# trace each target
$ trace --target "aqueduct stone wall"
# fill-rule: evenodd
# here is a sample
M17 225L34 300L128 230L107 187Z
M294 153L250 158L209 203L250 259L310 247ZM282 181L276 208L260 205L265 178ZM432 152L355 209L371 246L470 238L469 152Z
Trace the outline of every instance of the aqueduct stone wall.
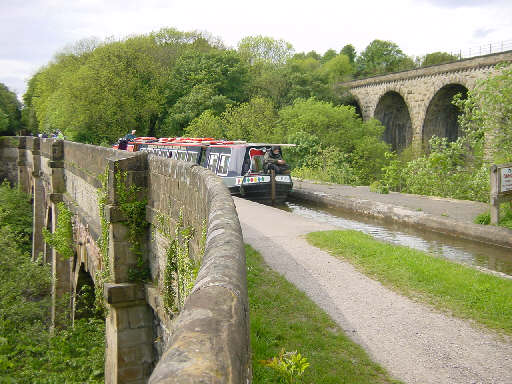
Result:
M392 145L393 149L402 149L410 144L419 145L428 141L433 134L453 140L458 135L456 122L457 110L451 103L453 96L459 92L463 93L473 89L479 80L486 78L496 70L496 65L505 62L512 62L512 51L484 56L413 70L399 72L340 84L341 87L346 87L356 100L361 111L363 119L378 118L386 127L385 140Z
M52 264L53 283L52 292L54 300L68 293L71 298L70 309L79 285L79 273L88 273L96 285L101 283L97 272L110 268L110 279L104 286L104 294L107 305L105 383L188 383L197 382L220 383L244 383L251 382L248 307L243 239L235 208L228 191L216 176L201 167L140 153L132 153L59 140L28 137L0 137L0 179L7 179L33 195L34 214L33 257L43 256L43 261ZM164 305L165 287L164 279L172 236L164 236L159 227L163 220L168 224L168 233L173 233L178 225L186 226L191 236L189 257L201 262L197 278L186 301L174 312ZM147 198L146 219L149 224L142 246L144 259L149 264L152 280L145 284L130 282L130 269L137 264L137 257L130 243L126 220L120 208L122 194L118 174L125 174L124 185L138 187L139 199ZM73 213L74 259L64 260L45 244L41 232L43 227L55 232L59 202L64 202ZM98 241L103 230L98 194L100 190L107 196L103 212L108 224L108 258L102 258ZM53 320L57 318L54 305Z

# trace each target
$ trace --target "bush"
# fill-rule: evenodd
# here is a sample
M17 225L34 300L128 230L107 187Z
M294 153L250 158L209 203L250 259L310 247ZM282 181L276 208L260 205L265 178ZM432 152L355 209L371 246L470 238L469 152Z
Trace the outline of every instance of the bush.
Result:
M486 165L477 157L472 156L470 137L460 137L456 142L448 142L446 138L433 137L430 141L430 153L407 162L402 158L390 155L391 160L387 166L383 167L383 175L381 179L381 184L389 186L392 190L409 193L480 201L487 202L489 197L489 173Z
M49 333L51 300L50 294L51 284L50 266L32 263L30 253L31 213L30 201L27 196L3 183L0 187L0 271L0 348L0 383L102 383L104 366L104 320L90 319L82 319L75 321L74 328L69 330L57 330L53 335Z

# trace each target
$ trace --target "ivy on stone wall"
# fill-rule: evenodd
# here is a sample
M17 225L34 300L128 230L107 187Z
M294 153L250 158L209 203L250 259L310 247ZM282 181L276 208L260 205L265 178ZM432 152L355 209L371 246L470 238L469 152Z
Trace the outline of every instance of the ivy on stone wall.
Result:
M53 233L44 228L42 230L44 238L47 244L54 248L63 259L69 259L74 256L73 239L73 233L72 222L71 220L73 215L64 202L57 203L57 212L58 212L55 231Z
M104 295L104 284L110 280L111 276L111 269L108 254L110 221L109 222L105 213L105 207L108 201L108 166L102 175L99 175L99 179L102 187L97 190L98 198L98 206L100 219L101 231L100 237L98 240L98 245L102 262L101 269L96 272L95 279L95 306L97 311L106 315L107 308L105 305L103 297Z
M138 195L143 188L132 185L126 187L126 182L127 173L119 171L115 173L116 189L118 195L119 207L125 218L128 229L128 240L131 246L131 251L136 255L137 259L136 265L130 268L128 272L128 277L131 282L145 282L150 280L150 274L148 262L143 258L143 241L148 225L145 216L147 202L146 198L138 200Z
M200 267L200 260L196 260L190 256L190 241L194 235L194 229L190 226L184 226L182 209L181 211L173 233L172 226L169 218L161 214L157 214L157 230L166 238L171 242L166 249L166 264L164 272L162 288L162 295L164 307L167 313L179 312L183 306L186 299L193 287ZM201 255L205 247L201 244Z

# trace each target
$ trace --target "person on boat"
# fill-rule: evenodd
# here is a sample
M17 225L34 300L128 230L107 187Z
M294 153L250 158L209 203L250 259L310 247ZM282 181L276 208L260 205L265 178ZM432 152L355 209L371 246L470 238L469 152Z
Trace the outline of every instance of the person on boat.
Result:
M264 158L264 171L268 173L273 169L276 174L289 174L290 172L288 164L283 160L281 152L281 146L272 146L270 151L266 151Z
M128 141L134 140L136 137L136 130L132 130L131 133L126 134L124 138Z

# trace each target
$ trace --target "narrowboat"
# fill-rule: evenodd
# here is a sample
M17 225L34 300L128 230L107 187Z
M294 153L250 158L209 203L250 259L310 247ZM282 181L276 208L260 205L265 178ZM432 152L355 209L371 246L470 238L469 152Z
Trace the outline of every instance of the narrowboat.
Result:
M221 178L231 194L241 196L248 199L265 203L280 203L286 200L293 185L292 177L288 174L276 174L272 171L264 170L264 157L266 152L271 150L271 146L293 146L288 144L249 143L242 141L236 141L216 140L212 138L169 138L139 137L129 141L121 141L113 148L122 149L134 152L138 151L147 152L155 155L193 163L197 164L210 170Z

